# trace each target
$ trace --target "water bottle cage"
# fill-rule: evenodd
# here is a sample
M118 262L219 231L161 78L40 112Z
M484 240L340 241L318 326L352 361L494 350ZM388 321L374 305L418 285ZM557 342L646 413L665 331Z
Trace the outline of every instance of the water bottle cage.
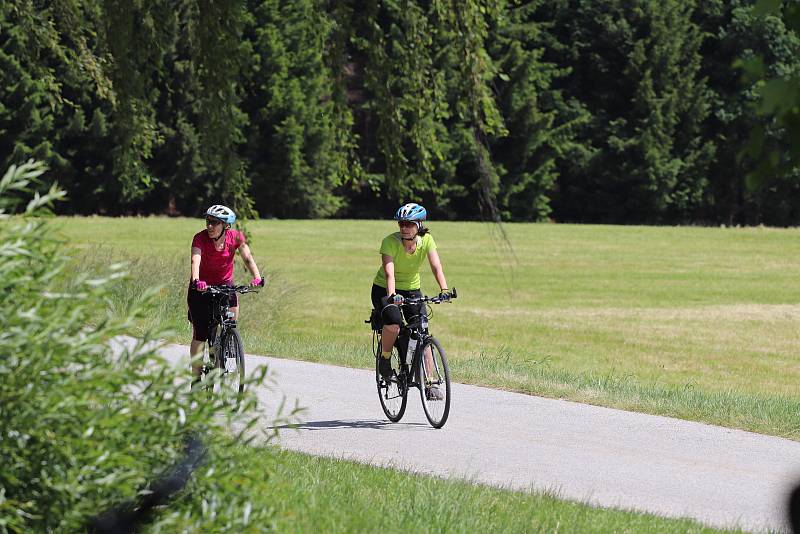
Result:
M413 361L414 355L416 351L418 343L418 336L412 332L409 336L407 349L406 354L404 360L406 365L410 366Z

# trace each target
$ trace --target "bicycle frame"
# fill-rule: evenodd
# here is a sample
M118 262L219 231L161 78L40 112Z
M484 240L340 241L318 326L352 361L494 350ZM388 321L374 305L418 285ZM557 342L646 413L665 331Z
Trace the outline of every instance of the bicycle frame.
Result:
M236 292L243 294L258 291L248 286L209 286L207 290L211 296L211 307L212 311L209 326L209 336L207 340L210 355L215 358L215 347L225 336L230 328L237 328L237 322L230 309L230 295ZM214 368L213 361L204 366L203 372L207 373ZM219 326L219 332L217 332L217 326Z
M236 327L236 321L230 309L230 293L223 291L211 292L211 305L212 311L209 326L209 335L207 342L209 349L209 354L212 358L216 358L216 352L215 347L225 335L228 329ZM210 361L207 365L206 373L214 368L214 363ZM217 326L220 326L219 331L217 331Z
M427 304L424 304L419 315L413 316L411 321L401 326L400 332L397 339L405 338L409 344L412 339L416 339L416 346L412 355L410 365L406 364L406 360L408 345L405 348L405 354L401 354L402 368L401 366L402 374L406 380L406 387L416 387L420 388L425 386L417 378L415 370L419 368L420 363L420 359L423 355L423 349L432 336L429 331L428 326L428 315Z

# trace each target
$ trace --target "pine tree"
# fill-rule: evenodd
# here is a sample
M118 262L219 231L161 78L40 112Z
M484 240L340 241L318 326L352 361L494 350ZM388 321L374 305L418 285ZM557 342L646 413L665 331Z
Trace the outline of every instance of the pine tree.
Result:
M501 179L499 200L505 218L517 220L544 220L551 214L550 198L558 176L556 161L569 157L574 151L575 130L585 119L585 114L570 112L560 93L552 89L553 80L565 76L568 71L542 59L549 43L548 23L538 20L538 12L544 2L538 0L521 4L510 4L505 15L495 29L490 51L501 72L494 83L497 88L497 100L509 132L508 136L499 138L492 144L491 151Z
M702 204L707 185L704 173L713 154L713 146L700 136L700 127L710 108L710 92L699 74L701 33L692 19L694 4L678 1L640 0L634 3L606 0L595 2L578 0L559 4L555 9L556 34L563 47L558 61L574 66L571 74L558 83L567 97L579 100L592 114L592 120L583 135L591 157L582 168L562 168L556 214L558 219L612 222L665 222L689 220Z
M331 93L332 79L326 60L326 47L331 38L332 22L325 14L323 4L317 0L306 0L288 3L271 0L252 2L245 30L247 57L243 75L244 100L241 107L250 119L246 132L246 147L244 152L253 181L253 199L263 215L286 217L324 217L336 214L343 206L343 197L334 191L347 179L347 155L337 150L338 130L348 126L339 124Z

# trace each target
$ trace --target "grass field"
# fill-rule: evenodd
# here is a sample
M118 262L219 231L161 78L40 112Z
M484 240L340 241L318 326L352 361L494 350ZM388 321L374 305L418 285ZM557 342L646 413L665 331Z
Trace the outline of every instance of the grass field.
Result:
M458 481L451 481L362 465L346 461L313 457L269 448L247 451L245 477L258 480L261 473L271 473L261 491L242 496L251 500L253 507L271 507L274 511L274 526L278 532L460 532L631 532L688 533L719 532L690 520L668 519L651 515L608 509L598 509L579 503L560 501L556 496L505 491Z
M800 439L799 350L797 327L800 316L800 231L794 229L590 226L534 224L505 224L506 241L494 224L430 222L450 286L460 290L457 302L433 308L432 329L447 351L454 380L535 394L690 419ZM251 248L270 285L261 295L243 297L242 327L248 352L370 368L370 329L362 322L368 316L370 283L379 264L379 241L396 227L389 221L259 221L250 223ZM150 320L174 327L175 341L189 343L190 329L186 317L185 298L191 236L204 227L201 219L109 218L58 218L58 223L73 250L77 269L93 270L118 261L130 261L132 278L120 285L112 305L122 307L151 283L165 286ZM432 293L437 289L429 270L423 275L423 290ZM239 262L236 277L241 283L249 279Z

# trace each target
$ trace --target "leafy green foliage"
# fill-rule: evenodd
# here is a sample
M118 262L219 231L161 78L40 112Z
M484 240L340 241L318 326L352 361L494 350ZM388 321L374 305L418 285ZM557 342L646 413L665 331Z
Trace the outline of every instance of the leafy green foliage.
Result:
M125 276L122 265L112 265L101 275L67 273L63 245L42 215L64 193L55 188L28 201L23 216L10 217L7 213L22 205L19 195L34 187L44 169L43 165L31 162L10 169L0 183L0 213L4 245L0 265L0 301L4 307L0 343L0 453L4 463L0 478L0 531L80 531L97 513L146 494L149 484L182 455L185 438L199 435L208 449L205 461L176 502L156 516L157 527L170 530L231 530L269 521L269 509L251 509L245 490L252 481L241 477L229 450L253 438L251 430L258 413L252 397L234 412L218 398L209 398L199 390L190 395L188 366L175 368L156 354L154 340L163 333L152 331L126 346L115 341L146 313L152 290L121 313L114 314L106 304L114 285ZM232 437L226 429L235 422L240 430ZM264 382L264 372L253 378L250 386ZM97 320L87 325L87 317Z
M800 6L795 2L759 0L752 9L752 16L759 27L766 28L766 45L744 53L736 64L743 69L746 82L753 87L754 98L750 109L761 119L748 134L748 143L741 152L740 159L753 162L747 176L749 192L755 196L761 205L770 205L770 210L763 210L766 218L776 218L779 224L795 221L800 214L796 206L800 196L800 61L798 57L800 50Z
M384 217L404 201L426 203L433 218L674 223L703 222L793 224L800 220L799 125L797 102L800 8L790 2L737 0L681 1L479 0L297 2L185 0L125 3L118 0L25 0L0 6L0 151L7 166L34 157L47 161L71 196L58 211L107 214L156 213L196 215L211 203L229 203L243 216L312 217ZM750 78L743 83L733 63L738 59Z
M557 8L553 33L563 45L556 63L573 65L571 73L556 84L571 98L581 101L592 117L582 135L593 151L582 167L562 166L562 195L558 200L557 217L576 220L600 220L610 222L670 222L690 220L702 201L706 186L705 173L715 147L701 136L701 127L711 108L711 95L699 74L702 31L692 19L693 4L679 1L659 2L644 0L633 4L609 0L601 2L577 1L574 9Z
M547 25L537 21L536 16L543 3L538 1L520 5L512 5L507 14L498 22L497 36L489 50L500 71L497 75L497 100L506 122L508 135L495 140L491 146L500 176L499 199L504 218L518 220L545 220L551 212L550 199L559 175L556 168L557 161L572 150L577 127L588 117L579 110L577 114L568 113L566 104L558 92L551 90L555 80L563 77L569 72L543 59L548 42Z
M790 172L770 174L780 178L763 187L748 187L744 177L750 176L751 185L756 185L752 178L764 168L759 153L762 147L785 147L784 132L758 112L754 104L758 101L759 83L752 79L742 80L741 71L733 65L746 66L746 70L765 74L767 68L772 76L796 70L798 65L797 39L777 17L759 17L754 14L751 3L743 0L732 2L708 2L700 5L701 24L710 31L703 46L703 73L715 95L715 108L705 126L705 136L716 143L716 153L708 174L710 184L706 220L721 220L727 224L746 223L790 224L796 217L789 206L796 205L798 198L797 178Z
M352 74L345 80L351 93L359 145L359 155L368 180L364 185L370 189L379 189L383 198L391 204L429 194L441 201L436 204L446 204L448 182L454 171L445 169L449 141L446 124L450 114L446 82L446 69L453 66L453 58L446 54L453 37L436 17L435 4L393 2L371 2L361 9L358 2L353 2L348 10L338 10L347 20L337 19L338 26L349 35L349 53L353 60L349 68Z
M335 102L329 98L331 75L325 63L326 44L332 31L332 21L324 15L323 6L316 0L299 1L290 3L267 0L251 3L245 25L245 37L247 44L243 74L245 98L242 103L242 110L250 119L246 129L245 158L251 163L249 171L254 181L252 197L264 215L284 217L323 217L336 214L343 205L343 198L334 191L347 180L348 166L345 153L338 151L335 142L344 133L337 130Z

